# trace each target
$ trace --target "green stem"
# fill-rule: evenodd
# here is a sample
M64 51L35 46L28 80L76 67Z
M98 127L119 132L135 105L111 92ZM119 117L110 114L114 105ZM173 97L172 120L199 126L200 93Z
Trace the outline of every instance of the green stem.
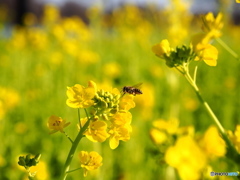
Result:
M66 161L64 167L63 173L62 180L65 180L68 174L68 173L70 166L72 160L78 145L80 141L84 135L83 134L88 127L90 122L90 120L88 116L88 120L80 130L77 136L74 141L73 140L72 146L70 150ZM86 110L85 111L86 113Z
M232 50L222 39L218 38L216 38L216 41L224 48L235 58L238 60L239 60L239 55Z
M73 170L67 171L67 173L71 173L78 170L81 170L83 168L78 168Z
M82 128L80 117L80 108L78 108L78 118L80 129Z
M199 100L203 105L205 109L208 113L218 128L223 138L227 145L228 149L227 155L231 158L237 162L237 158L239 161L239 155L231 141L229 139L226 132L218 119L213 111L209 105L203 98L200 93L199 89L195 82L192 78L188 72L189 71L184 71L187 72L183 74L189 83L190 83L194 90Z
M64 131L65 136L69 139L72 144L73 142L73 141L69 135Z

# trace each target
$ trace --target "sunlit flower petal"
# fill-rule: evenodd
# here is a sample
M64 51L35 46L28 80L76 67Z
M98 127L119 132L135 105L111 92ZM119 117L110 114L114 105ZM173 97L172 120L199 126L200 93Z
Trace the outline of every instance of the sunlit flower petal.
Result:
M61 117L59 117L52 115L48 120L48 121L47 125L50 130L53 130L49 133L51 134L56 132L59 131L63 133L65 132L62 130L70 124L70 122L66 123L65 119L64 121Z
M163 40L159 43L153 46L152 49L152 50L155 54L156 55L160 57L163 57L164 54L168 54L170 51L171 50L170 47L169 41L166 39Z
M93 151L91 152L81 151L79 154L79 155L81 166L84 170L84 177L86 177L88 172L89 171L94 170L100 167L101 165L102 167L102 158L98 153Z
M85 108L89 107L93 105L94 101L92 100L95 95L96 91L96 84L93 83L95 82L89 82L89 87L86 88L78 84L77 84L72 87L67 87L67 95L68 99L67 99L66 103L69 107L76 108Z

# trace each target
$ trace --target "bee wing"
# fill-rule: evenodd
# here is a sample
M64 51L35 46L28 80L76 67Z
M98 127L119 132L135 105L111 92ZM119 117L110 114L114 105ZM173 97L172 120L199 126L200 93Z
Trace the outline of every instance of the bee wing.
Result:
M144 83L139 83L132 86L134 88L140 89L142 84Z

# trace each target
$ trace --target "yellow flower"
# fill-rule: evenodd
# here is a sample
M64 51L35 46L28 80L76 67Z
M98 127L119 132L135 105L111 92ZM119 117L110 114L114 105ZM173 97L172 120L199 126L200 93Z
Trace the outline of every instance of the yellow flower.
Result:
M96 86L92 85L95 83L92 81L90 81L89 84L90 85L86 88L78 84L76 84L72 87L67 87L67 95L68 99L67 99L66 103L69 107L76 108L85 108L89 107L93 105L94 101L92 100L95 95L96 91Z
M165 154L165 159L168 164L173 167L177 169L181 179L186 180L200 179L200 174L202 169L206 166L206 162L207 160L205 155L201 149L197 144L192 137L188 136L183 136L179 138L174 146L168 148Z
M102 158L98 153L93 151L91 152L81 151L79 154L79 155L81 166L84 170L84 177L86 177L88 172L89 171L94 170L100 167L101 165L102 167Z
M7 88L1 87L0 88L0 120L2 119L7 112L15 107L19 103L20 99L19 95L15 90Z
M156 55L161 58L164 58L162 57L166 54L169 54L171 50L169 42L167 39L162 40L161 42L157 44L152 47L152 50L155 54Z
M240 125L237 125L236 128L235 133L234 131L234 135L236 136L236 141L240 143Z
M137 96L135 99L135 101L137 105L140 109L140 111L139 109L140 115L144 120L151 119L154 105L155 101L155 94L154 89L152 85L152 84L147 83L140 89L145 93L140 96Z
M115 62L110 62L112 63L108 63L103 66L103 73L108 77L112 78L112 79L120 76L121 72L121 68L120 64Z
M168 121L161 119L154 121L153 124L154 127L160 130L165 131L169 134L175 134L177 131L179 126L179 122L178 119L172 118L173 119L169 119Z
M220 30L222 29L223 25L222 19L223 15L222 13L218 13L218 14L216 18L214 18L214 16L212 12L210 12L204 16L203 19L203 26L202 28L204 32L208 32L212 31L213 35L214 33L214 38L219 37L221 36L221 32Z
M107 124L103 121L98 120L96 121L90 122L90 123L89 127L84 134L88 139L94 142L104 142L109 136L109 135L106 130L107 130Z
M237 125L235 130L234 133L232 131L228 131L228 134L231 140L236 148L237 151L240 152L240 125Z
M161 131L158 130L160 129L152 128L150 131L150 137L155 144L159 145L163 143L167 140L167 136L165 132Z
M109 144L111 149L114 149L118 147L119 143L120 140L125 141L126 141L130 139L130 133L132 132L132 128L130 124L132 119L132 116L130 112L125 112L121 113L117 113L112 117L111 121L112 123L110 127L109 132L108 132L110 136L109 140Z
M109 140L109 144L111 149L116 149L118 147L119 143L120 140L125 141L129 140L130 138L130 133L132 130L131 126L129 125L127 126L112 126L110 130L109 131L110 136Z
M52 24L56 22L60 17L60 13L57 7L50 5L48 5L44 7L44 15L43 20L46 25Z
M196 35L192 36L191 40L191 44L193 48L194 51L196 52L201 51L204 47L205 45L209 44L212 38L209 33L205 34L207 33L197 33L199 34L194 34Z
M45 163L41 161L35 166L30 167L30 173L32 174L36 173L36 179L41 180L45 180L49 178L48 175L49 177L48 173L46 163Z
M216 127L212 126L208 128L208 129L205 133L201 143L202 147L205 151L208 156L211 157L221 157L225 155L226 153L226 146L225 142L219 135L218 129Z
M127 111L128 112L117 112L117 113L113 115L112 119L112 123L113 123L118 126L123 126L132 124L131 123L132 117L131 113Z
M126 96L126 94L120 99L119 108L120 106L120 110L124 110L128 111L130 109L135 107L135 102L133 101L134 97L135 96L129 95L127 94Z
M59 117L52 115L48 120L48 121L47 125L50 130L53 130L49 133L51 134L56 133L58 131L62 132L63 133L65 132L62 130L70 124L70 122L66 123L65 119L64 121L61 117Z
M201 50L195 53L197 53L197 58L195 59L196 61L201 60L203 60L207 65L211 66L215 66L217 65L218 51L215 47L209 44L207 44L201 48L203 49Z

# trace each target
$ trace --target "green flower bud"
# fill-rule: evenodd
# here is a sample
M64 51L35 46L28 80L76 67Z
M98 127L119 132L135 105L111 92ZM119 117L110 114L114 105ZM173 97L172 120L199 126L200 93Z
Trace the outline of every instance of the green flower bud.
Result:
M178 47L174 50L176 51L171 51L169 56L166 56L165 54L164 58L166 61L166 65L170 67L170 68L175 67L181 66L185 63L188 63L194 59L196 55L195 54L190 47L188 47L184 45L182 47Z
M105 120L108 120L108 116L111 116L113 112L117 112L119 108L118 107L120 95L116 95L109 92L105 91L101 89L102 90L97 91L97 92L94 98L93 97L94 102L93 111L92 109L91 114L97 115L101 117Z
M18 164L21 166L25 166L26 165L24 156L20 156L19 159Z

